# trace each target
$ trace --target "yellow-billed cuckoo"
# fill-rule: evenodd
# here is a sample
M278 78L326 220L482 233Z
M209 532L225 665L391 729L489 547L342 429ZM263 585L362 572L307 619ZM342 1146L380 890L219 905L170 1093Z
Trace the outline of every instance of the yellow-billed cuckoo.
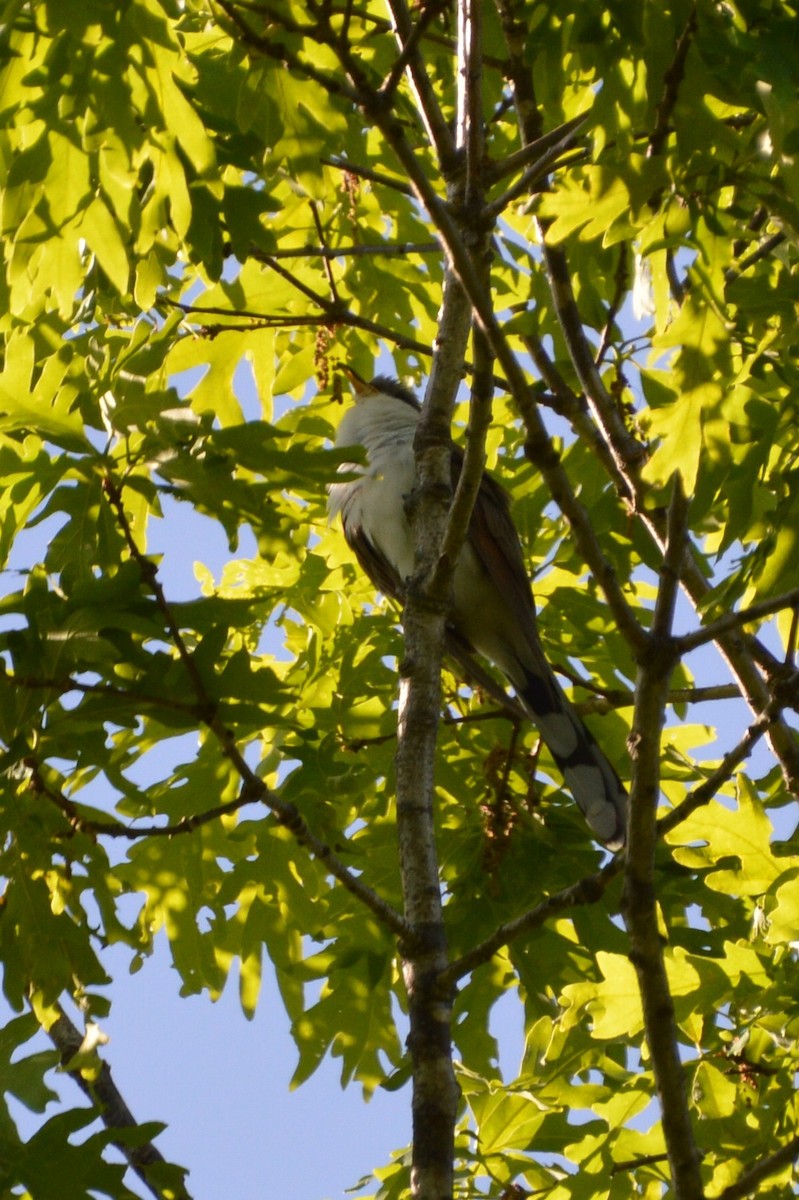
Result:
M627 795L617 775L563 691L545 657L539 640L534 602L518 536L511 517L506 492L491 478L484 474L470 523L468 535L454 572L447 636L453 650L465 647L491 661L512 684L558 766L595 836L613 850L625 842ZM360 477L330 486L329 513L341 513L344 535L369 579L387 596L404 601L404 582L414 571L414 544L405 504L417 480L413 444L421 408L414 394L395 381L378 375L370 384L356 386L356 403L345 412L336 437L336 447L360 446L366 450L367 465L345 466ZM457 479L463 454L453 448L453 486Z

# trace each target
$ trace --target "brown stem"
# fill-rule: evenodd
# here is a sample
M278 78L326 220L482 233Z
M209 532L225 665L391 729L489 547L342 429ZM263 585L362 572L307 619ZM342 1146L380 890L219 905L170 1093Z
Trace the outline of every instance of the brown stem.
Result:
M663 939L659 926L655 871L655 850L658 838L656 814L660 792L661 739L669 679L677 660L671 635L675 601L683 552L685 504L680 487L674 487L669 524L669 538L664 555L652 634L647 651L640 655L633 726L630 742L633 765L623 907L630 943L630 958L636 970L643 1011L645 1033L653 1067L674 1191L677 1200L704 1200L699 1154L690 1117L686 1079L679 1052L679 1035L665 961Z

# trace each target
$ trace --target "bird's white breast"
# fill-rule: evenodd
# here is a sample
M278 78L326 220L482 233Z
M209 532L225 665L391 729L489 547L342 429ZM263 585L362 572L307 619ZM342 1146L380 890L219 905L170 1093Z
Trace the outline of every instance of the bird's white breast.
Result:
M413 440L419 414L406 403L391 396L377 395L361 401L348 410L339 427L335 443L337 447L360 446L367 450L367 465L344 464L341 470L360 472L360 479L331 485L328 506L331 517L340 512L345 527L360 528L369 540L397 570L402 579L413 572L413 541L405 510L405 502L414 485L415 475Z

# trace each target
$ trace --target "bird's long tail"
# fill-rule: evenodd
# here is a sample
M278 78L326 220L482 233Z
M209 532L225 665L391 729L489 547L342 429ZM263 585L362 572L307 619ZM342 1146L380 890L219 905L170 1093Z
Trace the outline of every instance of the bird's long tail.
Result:
M548 668L546 676L527 670L524 685L519 690L519 695L563 775L567 785L594 835L611 850L618 850L626 843L627 793L616 772Z

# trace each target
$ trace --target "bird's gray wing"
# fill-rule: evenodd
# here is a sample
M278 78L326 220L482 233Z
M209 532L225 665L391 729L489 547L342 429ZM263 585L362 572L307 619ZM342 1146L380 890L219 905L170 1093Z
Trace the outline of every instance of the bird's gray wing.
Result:
M402 581L398 573L391 563L368 537L360 523L348 521L344 525L345 539L355 555L362 569L379 590L389 598L404 603L404 590Z
M472 548L484 569L519 620L529 624L535 637L536 612L527 570L519 538L510 513L510 499L505 489L488 474L483 474L470 522L469 537ZM463 460L463 453L455 447L452 456L453 488L456 484Z

